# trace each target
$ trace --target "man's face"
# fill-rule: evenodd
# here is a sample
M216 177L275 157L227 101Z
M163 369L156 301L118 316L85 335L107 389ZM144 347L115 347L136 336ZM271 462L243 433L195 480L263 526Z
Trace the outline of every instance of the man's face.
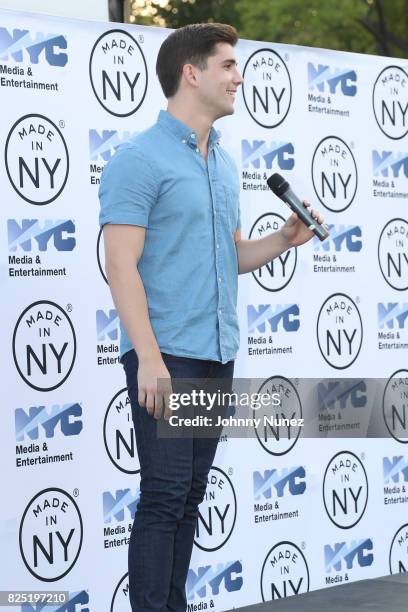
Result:
M243 80L241 75L237 68L234 49L229 43L217 43L215 55L210 56L207 60L207 69L198 71L198 77L199 85L197 91L201 104L209 110L214 120L223 116L232 114L234 111L234 103L238 88L242 84Z

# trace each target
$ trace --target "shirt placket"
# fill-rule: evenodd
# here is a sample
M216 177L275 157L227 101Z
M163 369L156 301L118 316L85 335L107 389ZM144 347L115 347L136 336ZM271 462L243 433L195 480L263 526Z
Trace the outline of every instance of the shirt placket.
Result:
M226 303L224 290L225 286L223 259L222 222L218 201L216 196L217 192L213 185L216 178L215 159L215 153L214 148L210 148L208 156L207 170L211 194L211 198L213 211L213 220L215 244L215 267L217 282L218 296L217 313L219 328L219 341L221 358L224 362L226 355L224 339L225 335L225 309Z

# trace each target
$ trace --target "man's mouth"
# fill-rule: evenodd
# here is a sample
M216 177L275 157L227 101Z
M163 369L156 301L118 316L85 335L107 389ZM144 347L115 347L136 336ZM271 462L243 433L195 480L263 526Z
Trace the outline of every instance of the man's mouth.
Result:
M236 90L227 90L227 93L230 95L234 95L236 94Z

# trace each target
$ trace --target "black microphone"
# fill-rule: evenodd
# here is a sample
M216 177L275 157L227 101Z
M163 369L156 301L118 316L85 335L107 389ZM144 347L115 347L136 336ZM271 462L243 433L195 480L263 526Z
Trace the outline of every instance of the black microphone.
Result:
M303 223L322 241L328 237L329 233L328 228L323 224L318 223L318 221L314 219L308 210L294 193L291 189L289 184L282 176L277 173L275 173L267 179L267 184L274 194L289 206L292 211L296 213Z

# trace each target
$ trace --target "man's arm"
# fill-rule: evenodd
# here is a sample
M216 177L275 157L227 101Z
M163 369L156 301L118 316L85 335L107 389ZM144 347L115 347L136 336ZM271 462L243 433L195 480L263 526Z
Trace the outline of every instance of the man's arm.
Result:
M157 419L161 416L163 400L157 389L157 379L170 379L169 373L164 363L150 322L145 291L137 266L144 248L145 234L145 228L139 226L108 224L103 227L105 254L105 267L113 300L121 321L125 328L128 336L137 353L139 363L138 374L138 400L140 405L146 407L147 411ZM169 416L167 408L165 415Z
M292 214L281 229L260 239L254 240L241 240L240 229L235 233L235 238L238 261L238 267L239 275L256 270L277 257L290 248L303 244L309 240L314 236L313 232L308 229L296 214ZM323 217L316 211L311 209L309 202L304 202L305 207L309 208L312 215L319 223L324 223Z

